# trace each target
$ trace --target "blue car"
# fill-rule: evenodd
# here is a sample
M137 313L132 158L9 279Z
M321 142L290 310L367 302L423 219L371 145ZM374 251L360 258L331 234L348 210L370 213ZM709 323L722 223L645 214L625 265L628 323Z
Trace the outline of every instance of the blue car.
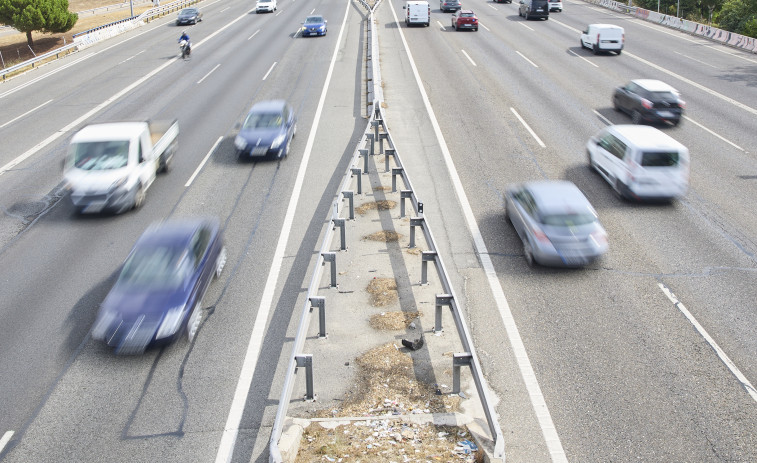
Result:
M91 332L93 339L103 341L118 354L142 354L148 347L171 343L186 334L191 343L197 333L202 317L202 301L211 281L221 274L227 258L219 222L214 219L188 219L168 221L150 226L137 241L123 265L117 280L103 302Z
M284 100L269 100L254 104L244 121L234 142L240 158L266 157L283 158L289 154L291 144L296 132L296 118L292 109Z
M301 30L302 36L322 36L326 35L327 31L327 22L322 16L318 15L310 15L312 16L307 16L305 21Z

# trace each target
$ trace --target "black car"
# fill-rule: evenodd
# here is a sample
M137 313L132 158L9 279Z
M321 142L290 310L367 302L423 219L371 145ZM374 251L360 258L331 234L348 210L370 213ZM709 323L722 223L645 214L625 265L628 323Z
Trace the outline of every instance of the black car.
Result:
M443 12L453 11L457 11L461 9L461 4L459 0L440 0L440 10Z
M195 8L183 8L178 14L176 21L176 25L196 24L202 20L202 14L199 9Z
M221 274L227 259L219 220L199 218L167 221L149 227L138 240L121 268L118 279L103 302L91 332L92 338L104 342L118 354L140 354L149 346L170 343L185 334L191 342L198 331L202 318L203 298L212 280Z
M550 6L548 0L520 0L519 9L519 16L524 17L526 20L535 18L548 20L549 16Z
M649 79L639 79L631 81L624 86L616 88L613 97L613 105L615 110L625 112L631 116L633 123L653 122L668 123L675 125L679 124L686 103L681 99L677 90L661 81Z

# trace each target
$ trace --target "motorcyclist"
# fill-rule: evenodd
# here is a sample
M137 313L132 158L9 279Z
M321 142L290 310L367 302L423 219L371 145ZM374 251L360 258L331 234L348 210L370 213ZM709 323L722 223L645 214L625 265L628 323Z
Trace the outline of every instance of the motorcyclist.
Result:
M182 31L182 34L179 39L178 41L180 44L183 39L187 42L187 55L189 55L191 51L191 41L186 31Z

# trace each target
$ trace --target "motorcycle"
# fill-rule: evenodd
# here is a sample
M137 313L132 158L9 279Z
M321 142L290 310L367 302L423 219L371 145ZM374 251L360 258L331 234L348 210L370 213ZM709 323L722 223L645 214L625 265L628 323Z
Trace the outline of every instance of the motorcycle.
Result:
M186 40L181 40L179 43L181 54L182 59L186 59L189 56L191 52L191 48L189 42Z

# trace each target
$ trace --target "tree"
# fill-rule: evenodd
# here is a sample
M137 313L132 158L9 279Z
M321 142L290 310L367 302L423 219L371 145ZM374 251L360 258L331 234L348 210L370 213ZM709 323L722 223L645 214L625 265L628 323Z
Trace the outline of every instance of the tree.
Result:
M29 46L33 46L32 31L40 31L46 33L55 33L66 32L72 29L78 19L78 15L68 11L68 0L0 0L0 24L8 25L21 32L25 32Z
M743 35L750 35L754 30L753 28L757 19L757 0L727 0L717 16L717 20L720 28Z

